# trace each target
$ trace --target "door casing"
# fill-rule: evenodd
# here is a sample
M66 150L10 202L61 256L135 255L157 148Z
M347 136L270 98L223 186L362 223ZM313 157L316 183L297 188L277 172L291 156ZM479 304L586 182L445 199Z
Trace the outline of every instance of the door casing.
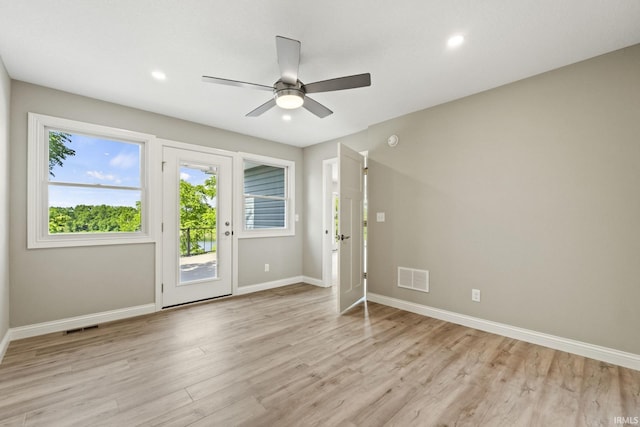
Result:
M153 218L154 230L154 235L157 236L155 246L155 307L156 311L162 311L162 284L163 264L162 260L163 254L162 223L162 185L157 185L153 199L155 202L150 207ZM235 166L238 154L227 150L218 149L171 140L158 138L158 149L154 151L154 155L151 161L159 165L162 163L162 152L165 147L169 147L223 156L231 157ZM232 295L238 294L238 242L237 233L232 234L232 248L231 252L232 258ZM232 217L235 221L236 216L235 214L238 196L235 190L235 171L231 172L232 182ZM157 167L158 175L155 179L162 181L161 171L161 167Z

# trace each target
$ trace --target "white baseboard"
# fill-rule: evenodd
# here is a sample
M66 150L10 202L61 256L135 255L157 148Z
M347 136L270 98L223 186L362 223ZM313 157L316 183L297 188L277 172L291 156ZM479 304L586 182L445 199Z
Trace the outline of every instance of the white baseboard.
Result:
M367 300L422 315L442 320L480 330L559 350L633 369L640 370L640 355L565 338L491 321L431 307L402 300L373 293L367 293Z
M314 278L307 276L302 276L302 281L305 283L320 287L331 287L331 285L327 285L322 281L324 280Z
M250 285L242 286L238 286L236 295L241 295L261 291L290 285L303 282L303 276L293 276L295 277L286 278L273 281Z
M57 332L80 328L117 320L118 320L156 312L156 305L153 303L143 305L79 316L31 325L23 326L9 329L10 339L15 340Z
M0 342L0 363L1 363L8 347L10 342L11 330L12 329L8 329Z

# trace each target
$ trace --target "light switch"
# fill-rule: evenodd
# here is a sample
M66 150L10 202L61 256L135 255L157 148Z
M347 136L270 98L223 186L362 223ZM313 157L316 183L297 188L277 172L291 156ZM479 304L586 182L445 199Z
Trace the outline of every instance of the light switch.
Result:
M376 214L376 218L377 222L385 222L385 213L383 212L377 212Z

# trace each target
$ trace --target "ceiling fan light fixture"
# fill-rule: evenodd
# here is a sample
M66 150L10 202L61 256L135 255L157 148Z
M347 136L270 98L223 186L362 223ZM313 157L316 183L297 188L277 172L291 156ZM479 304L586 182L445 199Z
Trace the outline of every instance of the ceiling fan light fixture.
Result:
M294 89L284 89L277 91L275 95L276 103L278 106L284 109L295 109L301 107L304 103L304 94L300 90Z

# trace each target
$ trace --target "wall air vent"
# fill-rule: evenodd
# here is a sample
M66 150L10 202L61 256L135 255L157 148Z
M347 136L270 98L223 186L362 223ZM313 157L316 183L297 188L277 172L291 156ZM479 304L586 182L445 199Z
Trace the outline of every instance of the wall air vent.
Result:
M425 270L421 270L402 267L398 267L398 287L406 288L424 292L429 292L429 272Z

